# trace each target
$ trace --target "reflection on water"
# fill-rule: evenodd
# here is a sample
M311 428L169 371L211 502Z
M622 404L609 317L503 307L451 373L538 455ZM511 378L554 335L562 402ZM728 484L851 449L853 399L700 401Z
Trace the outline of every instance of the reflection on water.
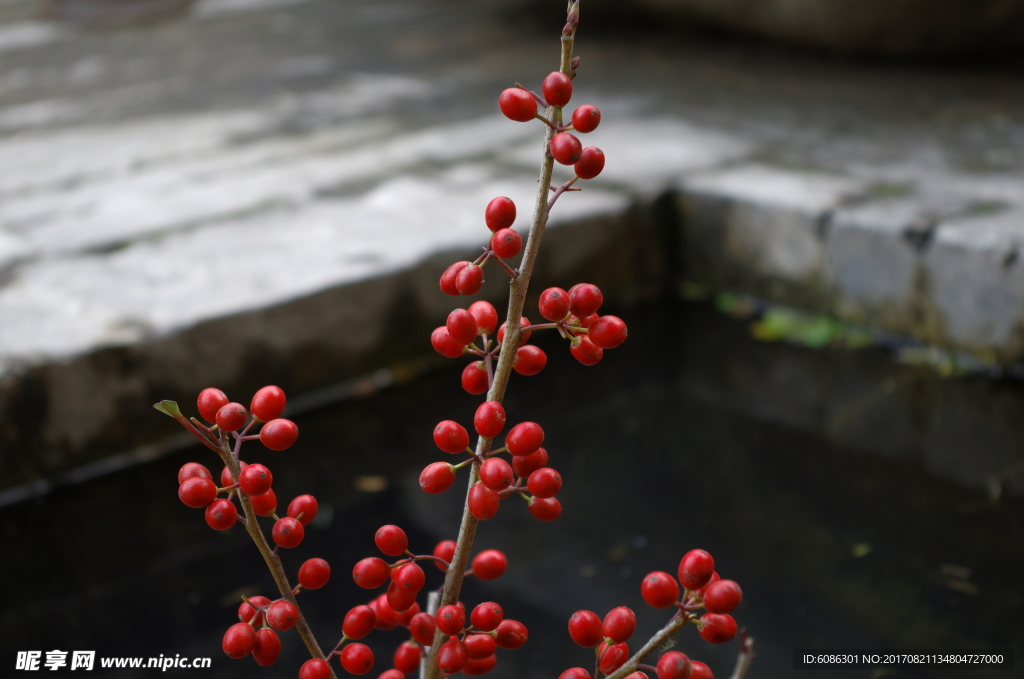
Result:
M791 649L811 647L976 648L1015 647L1019 657L1024 637L1024 502L1007 496L994 503L982 492L928 473L914 458L864 452L855 440L843 446L825 432L764 415L806 398L795 391L826 367L800 375L799 360L855 368L861 382L882 381L919 369L894 367L883 352L843 353L754 344L740 325L701 306L662 305L620 312L631 324L631 339L596 368L582 368L548 337L550 367L537 378L514 377L507 405L511 422L534 419L545 425L552 466L564 474L563 517L549 525L533 520L517 498L506 500L496 518L481 525L478 546L505 549L511 568L500 580L466 586L467 604L492 599L531 628L530 642L520 651L501 651L495 677L554 677L566 667L589 664L591 654L571 644L564 625L572 610L629 605L640 613L639 640L667 618L643 605L638 583L650 569L674 570L682 553L698 545L714 553L721 573L742 583L747 597L735 616L758 641L752 677L999 677L1010 673L823 671L793 671ZM0 635L7 660L19 649L96 650L100 656L212 656L215 677L293 677L305 653L295 633L283 633L284 653L274 669L224 658L218 645L241 594L270 593L272 581L241 528L217 534L175 497L175 470L191 458L214 465L209 453L196 449L0 511L5 589ZM369 398L324 408L300 417L301 441L288 453L253 452L242 456L271 466L279 499L310 491L325 507L302 546L284 556L291 573L308 557L325 557L334 567L334 578L324 589L299 595L323 647L335 644L346 609L369 598L347 578L352 563L374 553L372 532L384 522L405 526L414 550L426 553L438 539L455 537L463 490L428 497L415 486L419 468L444 456L433 447L429 432L440 418L470 422L476 401L458 388L460 363ZM716 381L736 385L777 359L776 389L762 391L767 408L753 411L709 394ZM686 628L679 636L681 649L710 664L720 678L730 673L737 644L711 647ZM379 655L372 677L388 667L391 650L404 638L399 632L376 632L369 638ZM441 574L428 568L428 584L440 584Z

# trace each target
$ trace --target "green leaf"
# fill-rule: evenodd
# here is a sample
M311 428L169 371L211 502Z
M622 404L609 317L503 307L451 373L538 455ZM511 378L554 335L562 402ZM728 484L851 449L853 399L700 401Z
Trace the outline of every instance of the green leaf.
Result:
M158 403L154 404L154 408L163 413L175 419L182 419L183 417L176 402L167 400L165 400Z

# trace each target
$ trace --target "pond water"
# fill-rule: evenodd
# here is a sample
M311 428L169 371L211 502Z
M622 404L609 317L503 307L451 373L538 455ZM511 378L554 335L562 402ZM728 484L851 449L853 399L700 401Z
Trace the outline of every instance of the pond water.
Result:
M794 648L1015 648L1019 659L1024 643L1024 502L1009 494L995 501L981 491L929 474L920 463L853 451L812 430L777 422L705 397L696 382L743 379L744 361L800 358L842 366L878 383L917 368L895 366L883 350L841 351L758 344L750 340L744 323L721 316L706 305L668 302L618 312L630 322L631 339L593 369L578 365L554 337L540 338L550 357L549 367L537 378L514 376L507 405L510 421L536 420L545 427L552 465L564 475L563 516L551 524L535 521L518 498L507 499L496 518L481 524L477 545L505 549L511 565L505 576L489 583L469 582L463 598L469 605L492 599L530 627L530 642L518 651L501 651L494 677L553 678L567 667L590 664L593 655L570 642L564 626L571 611L629 605L640 615L635 641L646 639L668 616L643 605L638 583L649 570L674 571L683 552L698 546L713 552L721 574L741 582L746 598L734 616L755 637L757 656L748 677L1008 677L1021 670L794 670ZM222 631L234 622L239 594L271 593L272 580L241 527L217 534L176 498L176 470L194 458L218 469L210 453L194 448L0 511L4 601L0 630L6 664L17 650L96 650L99 656L211 656L214 669L170 672L190 676L293 678L305 652L295 632L283 633L283 655L273 669L226 659L219 648ZM320 498L322 512L301 546L283 557L292 575L304 559L319 555L331 563L335 575L325 588L299 597L322 646L331 647L340 636L340 621L349 607L370 598L347 577L353 562L376 553L372 538L376 527L389 522L405 527L415 552L428 553L438 539L455 538L463 492L460 482L443 496L426 496L415 484L420 468L443 457L430 442L434 423L448 417L469 424L477 401L458 388L462 361L453 361L408 383L296 416L303 436L285 454L251 449L242 458L269 464L279 499L309 492ZM680 650L709 663L719 678L730 676L737 642L711 647L686 627L678 636ZM368 637L379 656L371 677L390 667L390 653L405 636L393 630ZM785 401L809 375L789 375L770 398ZM355 488L356 477L384 476L387 487L371 492ZM967 380L965 389L1006 389L1006 385ZM428 567L428 585L440 585L441 573Z

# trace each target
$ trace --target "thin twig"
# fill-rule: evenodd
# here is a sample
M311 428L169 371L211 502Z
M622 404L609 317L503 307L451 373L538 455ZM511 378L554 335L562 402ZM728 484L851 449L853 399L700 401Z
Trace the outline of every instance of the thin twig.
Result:
M638 651L623 665L617 670L605 678L608 679L621 679L635 671L643 659L659 647L679 630L683 626L693 618L678 611L675 616Z

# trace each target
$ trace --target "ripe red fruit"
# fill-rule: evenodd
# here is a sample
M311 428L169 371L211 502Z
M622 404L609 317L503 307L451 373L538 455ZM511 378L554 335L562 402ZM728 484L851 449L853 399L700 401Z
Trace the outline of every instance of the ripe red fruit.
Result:
M575 286L569 291L570 299L570 311L578 318L583 318L595 313L603 303L603 295L600 289L595 285L587 283L583 283Z
M479 395L485 393L489 387L489 382L484 361L476 361L467 365L464 369L461 378L462 386L464 390L473 395Z
M415 603L417 592L400 586L396 582L392 581L387 590L386 595L387 604L396 612L396 624L398 621L398 617L401 613L410 609Z
M601 655L599 666L601 672L607 675L612 673L628 661L629 657L629 651L626 643L619 643L619 644L608 646Z
M368 589L373 589L383 584L389 579L390 573L388 565L384 560L377 557L369 557L363 559L356 564L353 569L353 579L358 586Z
M460 295L472 295L479 291L483 284L484 280L484 272L481 266L471 264L462 269L458 274L456 278L456 287Z
M521 344L527 343L532 335L532 331L528 331L522 332L522 329L531 325L529 319L525 317L521 317L520 325L521 333ZM503 342L505 334L506 323L504 323L498 328L497 339L499 343Z
M582 146L579 140L573 135L567 132L555 134L549 145L550 152L553 158L562 165L573 165L581 159L582 153Z
M284 599L273 602L267 610L266 615L268 624L276 630L285 631L292 628L298 620L298 610L295 605Z
M496 655L493 654L483 659L468 659L461 672L468 676L474 676L484 674L493 669L496 665L497 660Z
M330 577L330 566L323 558L312 558L303 563L298 572L298 579L303 588L313 590L323 587L328 581Z
M465 626L466 617L464 610L455 605L448 605L439 609L435 617L436 625L443 633L449 636L459 635Z
M404 530L397 526L393 525L385 525L378 529L375 535L375 544L385 555L392 556L398 556L405 553L408 548L409 542Z
M180 486L187 478L203 478L213 480L211 472L203 465L195 462L189 462L182 466L178 473L177 479Z
M492 580L497 578L503 574L507 567L507 559L503 552L493 549L481 551L472 561L471 567L475 576L481 580Z
M241 472L239 479L239 486L242 491L248 495L253 496L261 495L269 490L273 481L273 477L269 469L263 465L259 463L248 465L246 469Z
M220 531L225 530L233 526L236 522L238 517L238 513L234 504L226 499L216 499L207 508L205 512L205 519L209 526L214 529Z
M478 605L474 608L470 616L470 620L473 626L480 631L489 632L497 628L497 627L503 619L503 610L499 605L493 602L486 602Z
M710 613L729 613L737 607L742 600L742 591L737 583L731 580L722 580L709 585L703 593L703 599L705 607Z
M409 630L414 639L425 646L430 646L435 635L436 623L433 616L425 612L421 612L412 617L409 623Z
M691 674L691 663L687 655L678 651L670 651L665 653L658 659L657 666L657 675L659 679L688 679Z
M250 410L255 417L261 421L268 422L280 416L284 409L286 404L286 397L284 391L276 386L270 385L262 388L255 394L251 402Z
M259 435L262 443L268 448L275 451L282 451L291 447L295 442L299 434L297 424L287 419L279 418L267 422L262 428Z
M473 315L477 322L479 334L492 334L497 326L498 320L497 312L494 306L488 302L484 301L476 301L469 308L469 312Z
M506 88L499 97L499 108L504 115L512 120L520 122L528 122L537 116L537 103L533 95L521 88Z
M611 349L619 346L625 341L628 334L628 330L626 324L616 316L608 315L599 318L590 325L588 338L597 346L603 349Z
M598 347L586 336L582 336L573 340L573 342L570 346L570 352L579 362L586 366L590 366L594 365L602 360L604 351Z
M572 668L559 675L558 679L591 679L590 671L586 670L587 669L576 667L578 668Z
M691 672L688 679L714 679L713 673L707 665L698 661L691 661Z
M488 438L493 438L498 435L505 425L506 419L505 411L501 403L496 401L484 401L477 409L474 415L474 428L479 435Z
M222 487L228 487L235 484L235 480L232 475L231 470L225 465L220 474L220 482ZM239 477L249 465L243 461L239 460Z
M440 647L437 657L437 661L438 667L448 674L452 674L461 670L465 665L468 659L468 650L463 642L456 637L452 637Z
M482 464L479 472L481 481L486 487L494 491L500 491L505 489L512 485L513 479L513 471L511 465L501 458L494 457L487 460Z
M595 313L580 318L574 315L571 315L567 323L571 332L573 328L588 328L600 317ZM574 286L574 289L579 287L581 286Z
M289 517L285 517L278 520L274 525L272 529L272 538L277 545L283 548L293 548L300 544L304 536L304 529L302 524L293 518Z
M370 648L360 643L353 643L342 648L340 656L340 661L342 666L347 672L357 675L365 674L371 670L374 664L374 655Z
M446 540L438 543L433 550L432 555L441 559L449 563L452 561L456 550L456 545L455 541L450 540ZM444 566L437 562L434 562L441 571L446 570Z
M734 638L737 632L737 625L732 616L726 614L710 613L705 613L698 622L698 629L701 637L710 643L724 643Z
M420 662L421 654L421 649L419 645L405 640L396 650L393 656L393 664L396 669L404 674L411 674L417 670Z
M530 493L539 498L543 499L555 497L562 485L562 479L556 470L549 468L543 468L533 472L529 477L527 486Z
M603 640L603 628L601 619L594 612L587 610L581 610L573 613L568 622L568 628L569 634L573 641L584 648L592 648L598 646Z
M469 261L459 261L448 267L442 275L440 279L440 288L446 294L453 296L457 296L460 294L456 285L457 276L465 266L471 265Z
M449 314L446 324L446 328L450 337L463 346L470 344L477 338L478 326L475 316L465 309L456 309Z
M304 527L314 520L318 512L318 503L314 496L307 494L295 497L289 504L287 512L287 516L297 519Z
M419 485L426 492L430 494L438 494L443 492L451 486L455 478L455 470L451 464L444 462L435 462L424 468L419 477Z
M446 326L440 326L431 333L431 343L435 351L448 358L455 358L461 356L465 351L466 345L452 338Z
M641 594L647 604L658 609L667 608L673 605L679 598L680 590L678 583L670 574L660 571L655 571L648 574L644 579L641 586Z
M215 420L217 425L222 431L228 432L232 432L237 430L244 426L248 418L248 413L243 405L236 403L229 403L218 409Z
M469 492L467 503L470 511L478 520L488 520L494 517L497 513L500 506L500 499L496 492L487 487L485 484L478 482L473 485Z
M443 451L452 454L459 453L465 451L469 444L470 439L468 433L465 428L461 425L451 420L445 420L436 425L433 434L433 438L436 445Z
M343 634L351 639L360 639L368 635L374 627L376 622L376 615L372 607L364 605L354 607L348 611L343 621L342 628Z
M409 608L401 612L397 617L399 625L404 627L408 627L413 618L421 612L419 604L415 602Z
M515 620L508 619L502 621L496 629L496 633L495 640L498 646L507 650L514 650L524 645L528 639L528 630L523 624Z
M535 452L524 456L513 457L512 462L512 466L516 475L523 478L528 478L531 473L536 470L547 466L549 457L547 451L543 448L539 448Z
M266 517L276 511L277 501L275 492L272 489L261 495L250 497L250 501L254 511L259 516Z
M495 255L503 259L511 258L519 254L522 248L522 238L514 229L501 229L492 236L490 244L490 248L494 251Z
M270 666L275 663L280 654L281 648L281 643L277 633L273 630L268 628L264 628L257 631L255 637L255 642L252 654L257 663L262 666Z
M190 477L180 484L178 491L179 499L187 506L194 508L200 508L208 506L215 499L217 491L216 485L210 480L202 477Z
M516 207L514 202L509 198L502 195L491 200L485 209L485 223L492 232L511 227L515 220L516 216Z
M214 388L208 388L199 393L197 404L200 415L207 421L212 423L216 422L216 415L220 408L229 403L229 400L221 390Z
M548 522L556 519L560 516L562 509L560 502L555 498L544 498L534 497L530 502L528 508L532 515L539 520Z
M721 580L721 578L717 572L713 572L710 578L706 584L697 590L699 592L703 595L711 585Z
M569 309L569 294L563 289L556 287L545 289L541 294L538 303L538 310L542 317L549 321L555 322L564 319L568 313Z
M329 679L331 672L330 668L327 662L322 659L315 658L307 661L300 667L299 674L299 679Z
M590 179L595 177L600 174L604 167L605 163L605 156L599 147L586 147L582 152L579 160L574 165L574 170L577 176L583 179Z
M421 567L415 563L408 563L394 569L393 583L403 589L414 593L419 592L423 587L425 583L425 574ZM404 610L408 607L403 608L394 610Z
M526 345L518 348L513 363L513 368L516 372L525 376L531 376L540 373L546 365L547 359L545 352L541 349L533 345Z
M378 679L405 679L405 675L397 669L391 669L386 671L379 675Z
M549 105L554 106L561 107L568 103L572 94L572 81L568 76L561 72L555 71L546 76L542 85L542 95Z
M497 645L493 637L489 635L476 634L466 636L464 642L467 646L468 656L470 660L480 660L489 657L495 653Z
M694 549L687 553L681 560L678 571L679 582L687 589L693 590L698 589L708 583L714 571L714 559L709 553L701 549Z
M222 649L230 658L237 659L241 658L249 654L255 645L255 630L249 624L240 622L233 625L227 630L222 640Z
M636 617L633 611L627 607L621 606L613 609L605 616L602 625L603 635L611 639L617 643L621 643L627 641L635 631L637 622Z
M373 610L375 614L375 628L386 631L393 629L398 626L398 614L388 604L386 595L381 595L368 604Z
M599 125L601 118L600 110L591 105L584 105L577 108L573 113L571 118L574 129L581 133L587 133L593 131Z
M267 606L271 603L268 598L261 596L253 596L239 606L238 613L239 621L248 623L255 615L257 618L253 625L258 626L263 624L264 613L261 611L257 611L257 607Z
M513 456L521 456L528 455L534 452L542 445L544 438L543 429L536 422L523 422L512 428L506 438L505 442Z

